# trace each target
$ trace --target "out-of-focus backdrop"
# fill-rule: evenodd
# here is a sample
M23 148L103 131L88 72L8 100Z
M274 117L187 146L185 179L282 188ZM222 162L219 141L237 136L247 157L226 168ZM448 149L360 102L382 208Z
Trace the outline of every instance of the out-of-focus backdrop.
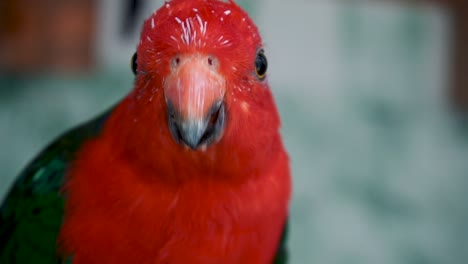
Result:
M247 0L238 2L249 11L262 32L270 65L269 77L283 120L282 133L291 158L294 181L294 194L291 206L291 231L289 241L291 263L366 264L395 264L468 263L468 128L466 114L468 107L468 54L465 47L468 42L468 5L463 1L314 1ZM0 197L2 199L17 174L46 144L62 132L108 108L125 95L132 87L133 76L130 69L130 59L137 44L140 24L162 1L71 0L67 1L31 0L5 0L0 2Z

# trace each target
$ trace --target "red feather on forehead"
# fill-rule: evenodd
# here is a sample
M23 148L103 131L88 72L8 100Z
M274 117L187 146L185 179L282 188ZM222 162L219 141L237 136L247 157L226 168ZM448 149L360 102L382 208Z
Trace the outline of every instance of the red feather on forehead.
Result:
M250 70L257 51L262 45L258 29L246 12L233 2L226 3L221 1L176 1L167 2L164 7L155 12L144 24L142 34L147 37L141 39L138 49L139 54L143 60L142 65L150 70L158 67L160 63L178 53L197 51L217 55L225 61L230 63L223 64L222 73L233 73L231 65L239 65Z

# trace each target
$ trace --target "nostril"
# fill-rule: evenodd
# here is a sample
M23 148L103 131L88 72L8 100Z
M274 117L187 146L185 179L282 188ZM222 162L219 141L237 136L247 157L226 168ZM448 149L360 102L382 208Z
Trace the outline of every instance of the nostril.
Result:
M181 60L179 60L181 59L177 56L173 58L172 61L172 67L174 67L174 68L178 66L179 65Z
M216 57L210 56L208 56L207 61L208 65L211 66L216 67L218 65L218 61Z

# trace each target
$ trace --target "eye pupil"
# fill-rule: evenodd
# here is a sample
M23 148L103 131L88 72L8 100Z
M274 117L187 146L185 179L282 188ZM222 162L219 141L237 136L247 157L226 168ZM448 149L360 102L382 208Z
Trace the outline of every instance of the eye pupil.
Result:
M266 74L267 68L268 66L267 59L262 49L257 54L255 61L256 73L258 78L260 79L264 79Z
M132 71L136 76L137 72L137 53L135 52L132 57L131 62L131 67Z

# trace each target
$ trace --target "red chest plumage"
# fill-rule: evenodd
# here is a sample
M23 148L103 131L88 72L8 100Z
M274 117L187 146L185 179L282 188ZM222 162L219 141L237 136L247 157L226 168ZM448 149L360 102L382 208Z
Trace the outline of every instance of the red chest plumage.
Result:
M260 175L251 175L246 182L231 182L220 179L196 177L192 175L193 180L182 182L163 182L146 178L148 175L135 176L137 172L126 161L113 159L106 142L95 141L87 145L81 155L66 187L69 193L65 223L61 233L61 242L65 251L74 255L74 263L267 263L271 262L278 244L286 217L290 186L286 156L281 152L273 162L271 168Z

